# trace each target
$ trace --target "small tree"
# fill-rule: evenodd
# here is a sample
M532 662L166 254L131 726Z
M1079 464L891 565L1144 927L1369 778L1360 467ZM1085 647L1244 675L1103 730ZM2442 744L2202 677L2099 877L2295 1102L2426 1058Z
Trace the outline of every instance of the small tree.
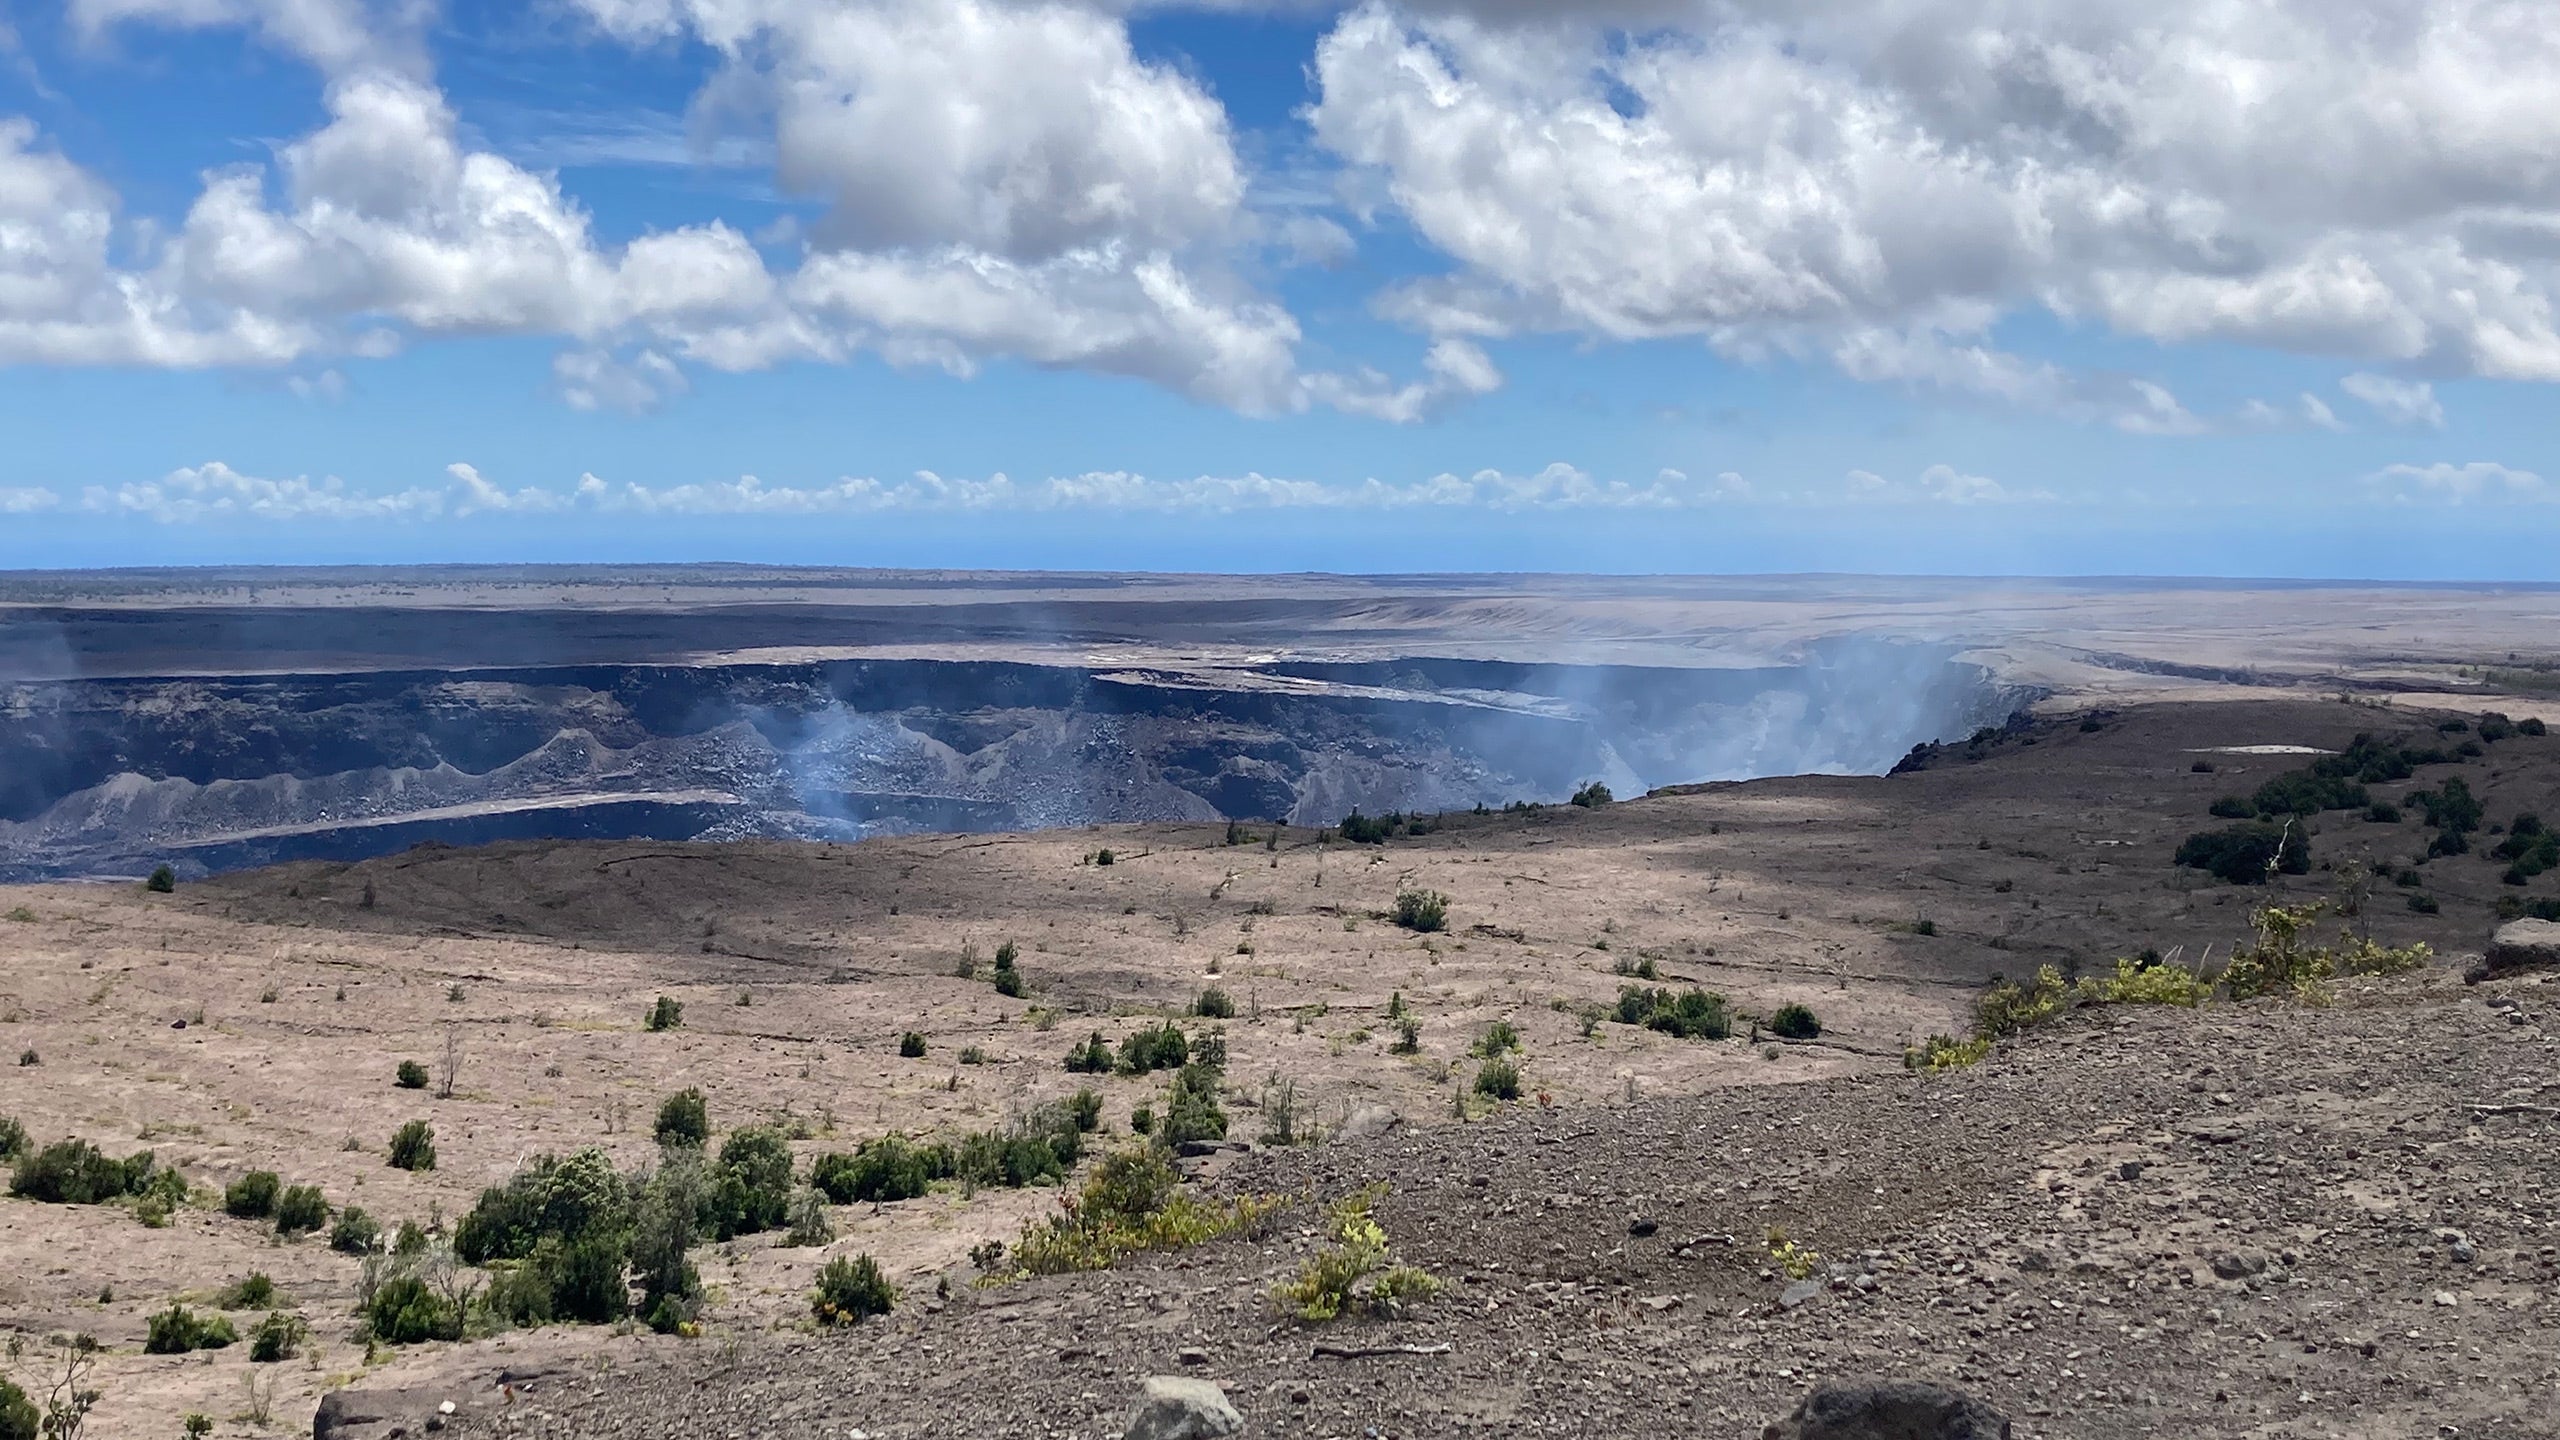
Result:
M437 1093L439 1099L450 1099L454 1097L462 1060L462 1046L457 1026L448 1025L445 1029L443 1047L439 1065Z
M680 1027L682 1023L683 1008L680 1003L664 995L659 995L644 1017L644 1028L651 1033L661 1032Z
M399 1127L390 1143L388 1161L391 1167L413 1172L433 1171L436 1163L433 1126L423 1120L412 1120Z
M1587 809L1599 809L1613 802L1614 797L1610 787L1598 780L1593 780L1576 790L1569 801L1572 805Z
M666 1097L658 1111L654 1128L655 1139L663 1147L700 1147L706 1143L710 1130L705 1099L699 1088L688 1088Z
M866 1254L852 1258L837 1255L821 1271L811 1300L813 1313L823 1325L856 1325L868 1317L889 1314L898 1296L874 1257Z
M899 1046L899 1054L902 1059L920 1059L925 1057L928 1048L926 1037L919 1031L908 1031L902 1035Z
M426 1067L414 1060L401 1060L395 1069L395 1080L398 1087L405 1089L424 1089L430 1080Z
M146 888L150 893L165 894L174 892L176 876L172 867L164 863L156 867L150 874L146 881Z

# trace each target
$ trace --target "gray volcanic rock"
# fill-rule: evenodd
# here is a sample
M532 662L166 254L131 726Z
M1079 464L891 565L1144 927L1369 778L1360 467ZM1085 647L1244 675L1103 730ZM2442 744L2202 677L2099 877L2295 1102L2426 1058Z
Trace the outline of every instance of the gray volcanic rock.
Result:
M2560 968L2560 923L2534 919L2512 921L2498 930L2484 956L2466 975L2466 980L2475 983L2525 971Z
M1962 1392L1932 1383L1907 1380L1862 1379L1822 1384L1805 1397L1791 1417L1763 1428L1763 1440L2007 1440L2011 1433L2010 1421L1987 1405Z
M1244 1421L1217 1385L1206 1381L1174 1377L1152 1377L1145 1382L1139 1405L1124 1433L1124 1440L1212 1440L1241 1433Z

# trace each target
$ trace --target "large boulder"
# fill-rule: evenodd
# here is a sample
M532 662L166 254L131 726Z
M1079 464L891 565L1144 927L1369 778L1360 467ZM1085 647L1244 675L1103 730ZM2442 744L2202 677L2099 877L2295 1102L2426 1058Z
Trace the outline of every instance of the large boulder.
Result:
M1138 1407L1124 1431L1124 1440L1213 1440L1241 1433L1245 1421L1216 1384L1207 1381L1175 1377L1153 1377L1145 1381Z
M2481 960L2465 975L2468 982L2475 983L2529 970L2560 969L2560 923L2535 919L2513 921L2499 929Z
M1763 1440L2010 1440L2010 1422L1986 1404L1962 1392L1932 1383L1907 1380L1856 1379L1822 1384L1809 1393L1790 1417L1763 1428Z

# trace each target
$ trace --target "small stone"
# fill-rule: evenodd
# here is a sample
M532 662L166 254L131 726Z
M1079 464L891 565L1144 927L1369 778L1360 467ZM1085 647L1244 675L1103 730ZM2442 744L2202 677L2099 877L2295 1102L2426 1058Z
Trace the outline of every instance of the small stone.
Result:
M2432 1298L2435 1305L2443 1307L2453 1307L2459 1304L2458 1299L2451 1291L2436 1291Z
M2126 1181L2133 1181L2139 1179L2147 1167L2146 1162L2135 1160L2121 1162L2118 1168L2119 1179Z
M1199 1347L1182 1347L1177 1354L1178 1362L1187 1367L1206 1366L1209 1362L1209 1356L1206 1350Z
M1790 1417L1763 1428L1763 1440L1953 1440L2008 1440L2012 1431L2008 1419L1978 1399L1945 1386L1905 1380L1867 1379L1824 1383L1808 1394Z
M1659 1223L1651 1218L1637 1217L1628 1223L1627 1232L1631 1237L1640 1238L1651 1237L1659 1231Z
M1217 1385L1201 1380L1162 1376L1146 1379L1137 1409L1123 1432L1123 1440L1211 1440L1240 1433L1245 1422Z
M1782 1291L1777 1302L1782 1309L1791 1310L1798 1308L1821 1293L1822 1286L1811 1279L1794 1281Z

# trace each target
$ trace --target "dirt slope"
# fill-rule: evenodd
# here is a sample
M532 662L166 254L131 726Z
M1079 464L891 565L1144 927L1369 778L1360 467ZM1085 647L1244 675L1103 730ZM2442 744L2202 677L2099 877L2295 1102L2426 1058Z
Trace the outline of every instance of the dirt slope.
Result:
M1186 1371L1220 1380L1260 1435L1750 1435L1817 1379L1881 1370L1950 1380L1993 1399L2032 1437L2558 1435L2559 1161L2560 990L2539 977L2472 990L2438 973L2347 985L2328 1009L2280 1001L2204 1011L2092 1011L1955 1077L1853 1080L1510 1115L1293 1154L1258 1155L1223 1178L1236 1189L1338 1193L1375 1178L1391 1185L1379 1213L1400 1251L1454 1283L1416 1318L1310 1328L1278 1320L1263 1296L1314 1244L1295 1228L1101 1276L1036 1281L909 1308L850 1335L744 1337L732 1346L665 1344L535 1367L511 1407L485 1391L494 1371L454 1377L465 1433L555 1436L1112 1436L1142 1376ZM1820 1293L1785 1308L1760 1237L1779 1224L1825 1256ZM1313 1343L1447 1346L1448 1356L1311 1360Z

